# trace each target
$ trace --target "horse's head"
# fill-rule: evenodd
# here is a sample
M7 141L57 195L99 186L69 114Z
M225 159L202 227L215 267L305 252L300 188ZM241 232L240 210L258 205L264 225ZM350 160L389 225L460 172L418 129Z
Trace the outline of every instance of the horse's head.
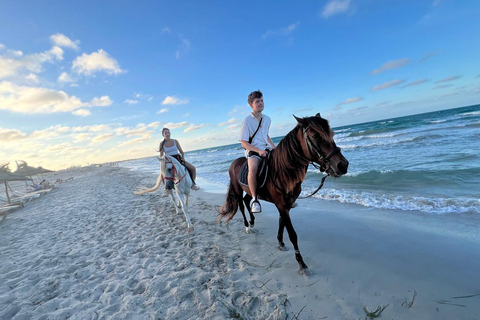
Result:
M165 181L165 189L170 190L174 189L175 185L175 180L176 168L173 162L171 157L170 157L166 155L157 158L160 160L161 166L161 171L163 174Z
M322 118L318 112L317 115L313 117L299 118L294 116L298 123L299 131L299 137L301 137L301 141L305 156L310 161L319 164L321 170L334 177L338 177L347 173L349 162L342 154L340 148L337 147L333 138L334 134L329 125L327 120Z

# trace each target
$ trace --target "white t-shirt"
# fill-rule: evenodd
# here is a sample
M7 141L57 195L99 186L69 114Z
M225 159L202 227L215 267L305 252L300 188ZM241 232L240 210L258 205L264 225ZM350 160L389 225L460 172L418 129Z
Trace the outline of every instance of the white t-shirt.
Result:
M268 135L271 122L271 119L267 116L263 114L262 117L263 119L260 127L258 131L255 135L251 143L251 145L260 149L265 150L272 147L268 141ZM254 134L258 127L259 122L252 113L246 117L242 123L240 137L240 141L249 141L250 137Z

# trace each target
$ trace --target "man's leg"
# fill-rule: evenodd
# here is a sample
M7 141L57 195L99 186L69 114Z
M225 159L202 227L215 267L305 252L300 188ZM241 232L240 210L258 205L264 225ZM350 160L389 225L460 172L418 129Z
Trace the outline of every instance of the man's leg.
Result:
M260 161L261 160L256 157L252 157L248 158L248 165L249 169L248 176L248 183L251 194L253 198L252 203L252 212L256 213L261 212L261 208L259 204L257 199L257 195L256 191L257 187L257 177L258 165ZM255 205L254 202L257 202Z

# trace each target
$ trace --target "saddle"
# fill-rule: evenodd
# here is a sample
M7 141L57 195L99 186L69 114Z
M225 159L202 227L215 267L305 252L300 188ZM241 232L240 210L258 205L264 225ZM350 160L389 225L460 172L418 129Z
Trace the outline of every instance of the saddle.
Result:
M257 176L257 190L264 186L268 175L268 164L270 156L270 152L268 152L266 157L261 158L258 169ZM248 183L248 161L246 161L242 166L239 173L238 178L238 182L243 186L249 188Z

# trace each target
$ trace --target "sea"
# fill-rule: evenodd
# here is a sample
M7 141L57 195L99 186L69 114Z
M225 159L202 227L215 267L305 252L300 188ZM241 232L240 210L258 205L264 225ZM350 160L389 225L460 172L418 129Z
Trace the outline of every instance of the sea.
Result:
M470 106L388 119L332 128L335 133L335 141L349 161L348 173L340 178L327 177L323 188L312 198L389 210L412 211L436 215L473 215L478 218L480 211L480 105ZM232 161L244 154L240 143L186 152L185 158L197 168L197 184L207 192L225 193L229 183L228 169ZM159 163L153 154L151 157L121 162L119 166L159 175ZM307 196L317 189L324 174L310 165L306 178L302 185L302 196ZM272 138L276 145L283 137Z

